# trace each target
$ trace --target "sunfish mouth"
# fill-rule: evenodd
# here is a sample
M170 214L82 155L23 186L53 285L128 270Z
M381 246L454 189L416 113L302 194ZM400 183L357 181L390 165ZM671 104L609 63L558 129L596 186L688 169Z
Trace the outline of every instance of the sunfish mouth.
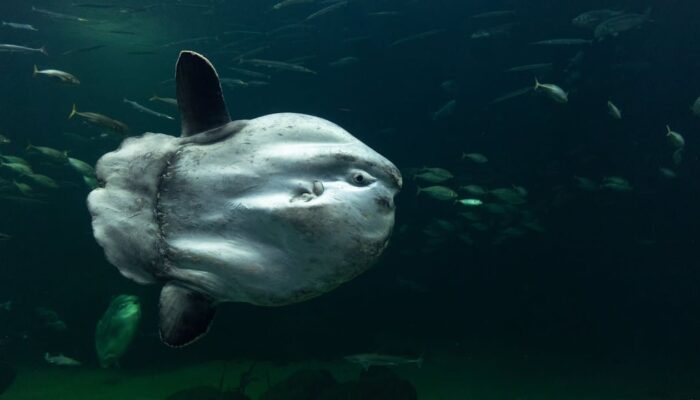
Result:
M387 211L394 211L395 207L395 204L393 198L385 196L380 196L376 198L375 197L375 201L379 206Z

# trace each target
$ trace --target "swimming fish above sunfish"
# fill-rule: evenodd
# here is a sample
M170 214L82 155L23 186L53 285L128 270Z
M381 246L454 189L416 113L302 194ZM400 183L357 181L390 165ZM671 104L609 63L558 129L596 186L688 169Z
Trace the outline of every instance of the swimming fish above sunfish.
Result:
M109 129L110 131L124 135L125 135L130 131L127 125L121 122L101 114L92 112L79 112L75 104L73 104L72 110L68 118L70 119L77 115L92 124L98 126Z
M568 103L568 93L558 86L553 84L541 84L537 78L535 80L536 83L534 89L536 91L541 91L545 93L549 97L558 103Z
M55 69L51 69L39 70L35 64L34 67L33 76L42 75L59 79L61 82L69 84L78 85L80 84L80 80L71 74L60 70Z
M19 23L10 22L2 21L1 25L7 27L15 29L24 30L35 31L39 31L35 27L29 24Z
M123 97L123 102L129 105L134 109L140 112L152 115L161 118L171 120L175 120L172 116L165 114L161 113L146 107L134 101L124 98Z
M207 333L219 305L225 302L242 302L263 306L282 306L314 298L356 277L376 262L388 244L394 224L394 197L403 185L400 172L391 162L335 124L315 116L290 113L272 114L250 120L231 121L224 99L218 75L206 57L190 51L182 51L176 66L177 99L182 121L181 137L154 133L126 139L118 149L101 157L95 171L102 186L89 193L88 204L95 238L105 251L106 258L127 278L143 284L162 284L159 309L161 340L172 347L185 346Z
M11 44L0 44L0 52L21 53L27 54L38 53L45 55L49 55L46 50L45 47L36 48L32 48L24 46Z

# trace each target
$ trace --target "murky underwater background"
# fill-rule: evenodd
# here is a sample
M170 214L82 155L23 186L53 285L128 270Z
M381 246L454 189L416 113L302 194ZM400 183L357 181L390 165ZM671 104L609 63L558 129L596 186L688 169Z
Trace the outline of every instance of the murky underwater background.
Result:
M424 358L421 369L412 364L377 370L392 385L400 376L424 399L693 399L700 395L700 276L697 253L700 224L699 197L700 74L700 4L680 1L538 1L372 0L281 2L277 0L72 2L7 0L0 2L0 21L31 24L37 31L0 25L0 43L45 48L48 55L0 52L0 113L1 155L26 158L35 173L50 177L58 189L11 168L12 160L3 157L0 182L0 381L10 384L1 399L165 399L183 389L205 385L236 389L241 374L253 366L248 395L255 398L299 369L328 369L338 381L356 381L363 368L342 358L360 352ZM397 202L397 223L392 243L377 266L337 290L301 304L276 309L226 303L205 339L177 351L159 343L157 321L158 286L137 286L108 264L93 238L85 198L89 190L80 172L25 148L29 145L52 147L90 164L119 145L121 137L68 117L72 108L105 114L128 125L132 136L148 131L179 135L178 109L150 97L174 97L174 64L183 48L206 54L220 74L232 119L246 119L282 111L314 114L337 123L401 167L405 183ZM115 295L136 294L142 303L142 320L134 341L116 369L101 370L95 354L95 326ZM628 18L607 31L599 27L605 18L585 28L571 21L580 14L600 8ZM66 85L32 73L34 67L71 72L81 85ZM59 367L44 362L44 353L63 354L83 363L81 367ZM559 103L548 88L535 88L535 78L569 93L567 103ZM174 117L173 121L133 110L124 98ZM376 393L333 398L416 398L378 389ZM259 60L284 62L287 68L265 66ZM621 119L612 115L609 100L621 111ZM683 146L666 127L685 138Z

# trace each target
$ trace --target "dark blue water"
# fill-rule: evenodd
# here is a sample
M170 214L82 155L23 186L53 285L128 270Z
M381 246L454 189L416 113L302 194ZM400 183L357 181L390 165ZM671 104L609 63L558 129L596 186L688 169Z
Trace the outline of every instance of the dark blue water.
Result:
M689 109L700 93L699 5L685 1L541 1L357 0L309 22L303 19L329 4L320 1L273 10L274 0L201 1L163 1L140 11L141 2L117 1L114 8L96 8L65 1L3 1L0 5L1 20L33 24L39 32L0 27L0 42L46 48L48 55L0 53L0 133L12 141L0 148L0 154L25 156L36 170L58 181L59 190L36 189L31 197L18 192L12 181L22 179L7 169L0 170L0 231L12 237L0 242L0 302L12 301L12 311L0 311L0 358L11 365L43 365L42 354L65 352L95 367L94 326L113 296L129 292L140 296L144 314L138 335L121 363L124 369L184 365L221 359L244 359L288 363L337 360L351 353L374 352L425 357L425 364L441 365L441 358L499 364L524 376L542 364L579 383L623 376L642 382L635 398L689 399L700 394L699 380L692 377L700 367L700 272L697 259L699 208L698 118ZM185 349L173 350L158 343L157 286L140 286L120 276L94 241L85 199L89 191L74 170L26 155L26 144L49 146L92 164L121 141L68 116L74 102L81 111L97 111L128 124L134 136L146 131L180 134L176 108L147 100L154 94L174 98L174 64L181 49L196 50L209 58L223 77L249 80L226 67L246 68L270 75L267 86L223 89L232 119L246 119L277 112L307 112L333 121L394 162L403 172L405 185L397 200L397 226L390 246L376 267L336 290L306 303L274 309L229 303L222 308L208 337ZM446 186L480 185L487 189L526 187L527 200L502 214L478 208L484 230L458 214L469 210L416 192L415 169L425 166L447 168L455 177ZM640 13L650 8L650 19L634 29L600 40L570 22L578 14L598 7ZM496 97L533 84L535 77L568 90L569 102L559 105L541 93L529 93L491 105ZM318 73L308 74L259 68L238 62L242 53L264 47L249 58L296 62ZM599 185L606 176L625 177L633 190L581 190L575 177L588 177ZM32 75L33 65L70 72L80 78L80 86L64 86ZM37 306L55 310L68 325L66 332L51 331L35 315ZM674 162L666 134L666 124L685 137L682 163ZM125 97L177 118L169 121L136 112L121 101ZM593 43L581 46L533 46L531 42L559 38L589 38ZM485 39L469 39L475 31L513 22L509 33ZM509 67L538 63L552 63L547 72L505 73ZM31 5L88 19L84 21L51 18L31 10ZM453 114L436 120L432 115L450 100L457 101ZM490 161L482 165L461 159L462 152L485 154ZM437 218L453 226L436 235L424 232ZM476 13L514 9L515 15L474 19ZM450 367L425 379L454 383ZM611 119L605 107L610 99L622 110L622 120ZM358 62L340 68L328 64L344 57L356 57ZM67 51L98 45L103 48L64 55ZM393 45L398 40L425 32L432 34ZM536 221L541 231L522 227L525 220ZM274 33L278 27L302 23L285 33ZM658 168L673 169L676 178L665 177ZM444 81L454 81L455 91L441 89ZM169 43L203 37L208 39L179 44ZM484 203L499 203L487 195Z

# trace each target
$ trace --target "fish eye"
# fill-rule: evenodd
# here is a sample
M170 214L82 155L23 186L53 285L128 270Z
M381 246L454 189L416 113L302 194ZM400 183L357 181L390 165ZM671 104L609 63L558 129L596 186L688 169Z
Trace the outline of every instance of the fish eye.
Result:
M351 180L354 185L359 186L365 186L369 185L377 180L367 173L363 171L356 170L351 172Z

